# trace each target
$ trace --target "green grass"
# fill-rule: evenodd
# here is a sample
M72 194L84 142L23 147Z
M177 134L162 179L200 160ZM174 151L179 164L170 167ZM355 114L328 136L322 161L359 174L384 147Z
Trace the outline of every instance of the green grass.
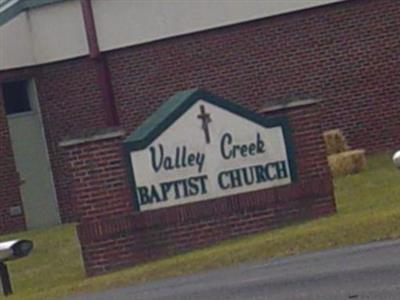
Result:
M334 184L338 211L336 215L298 224L293 224L284 228L227 241L211 247L141 265L118 272L92 278L85 278L73 225L60 226L49 230L32 231L1 237L0 241L17 237L24 237L34 240L35 250L31 256L8 264L13 280L15 295L7 298L11 300L38 300L53 299L78 292L95 291L128 284L194 272L233 264L246 261L252 261L281 256L376 240L400 238L400 171L394 168L388 155L382 154L368 158L368 169L360 174L336 179Z

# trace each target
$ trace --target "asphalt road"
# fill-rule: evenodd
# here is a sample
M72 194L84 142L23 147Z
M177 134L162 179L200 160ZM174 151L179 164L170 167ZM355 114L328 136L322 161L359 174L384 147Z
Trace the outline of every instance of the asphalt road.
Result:
M225 300L250 299L295 300L302 299L306 300L361 299L392 299L396 300L400 299L400 241L385 241L356 246L337 249L256 263L247 264L206 272L112 290L98 294L84 295L73 298L69 298L65 300L153 300L157 299L176 300L184 299L197 300L201 299L212 300Z

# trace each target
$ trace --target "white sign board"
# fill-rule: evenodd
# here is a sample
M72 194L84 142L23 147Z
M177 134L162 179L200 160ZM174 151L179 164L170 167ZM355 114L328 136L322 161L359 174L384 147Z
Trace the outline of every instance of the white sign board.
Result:
M180 113L173 110L172 122L168 115L162 117L169 122L164 129L162 121L154 126L154 130L159 131L148 144L142 142L139 147L135 147L134 142L126 141L129 165L135 200L141 211L151 210L217 198L290 184L293 180L293 163L288 152L288 129L285 120L268 120L263 116L256 115L230 103L212 96L209 100L206 93L202 92L197 97L189 99L189 106L184 100L181 104L189 107Z

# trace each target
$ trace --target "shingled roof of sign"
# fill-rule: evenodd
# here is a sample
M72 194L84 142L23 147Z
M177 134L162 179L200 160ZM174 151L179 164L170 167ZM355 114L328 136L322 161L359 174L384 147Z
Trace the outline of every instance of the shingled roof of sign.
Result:
M66 1L68 0L0 0L0 26L6 23L15 17L22 12L33 8L41 6L58 2Z

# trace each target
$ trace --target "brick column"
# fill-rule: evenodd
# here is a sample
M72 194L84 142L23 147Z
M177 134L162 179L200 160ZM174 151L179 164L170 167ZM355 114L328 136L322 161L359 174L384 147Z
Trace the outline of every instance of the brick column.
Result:
M109 129L105 130L99 130L89 133L82 137L71 138L60 143L60 146L64 148L68 164L67 169L69 170L71 183L70 188L70 195L71 205L78 220L83 223L110 217L124 215L133 211L132 202L129 196L129 191L122 152L122 141L124 137L124 132L116 129Z
M305 217L316 217L336 211L336 205L334 199L334 195L332 178L328 164L325 144L323 138L323 130L321 124L322 113L320 100L308 99L300 100L294 99L280 103L269 103L259 112L267 116L287 116L290 121L292 133L293 143L295 146L294 151L295 161L298 173L298 181L294 186L293 194L301 195L305 191L311 191L316 195L320 195L324 197L303 197L303 199L299 204L299 209ZM285 198L290 199L290 196Z

